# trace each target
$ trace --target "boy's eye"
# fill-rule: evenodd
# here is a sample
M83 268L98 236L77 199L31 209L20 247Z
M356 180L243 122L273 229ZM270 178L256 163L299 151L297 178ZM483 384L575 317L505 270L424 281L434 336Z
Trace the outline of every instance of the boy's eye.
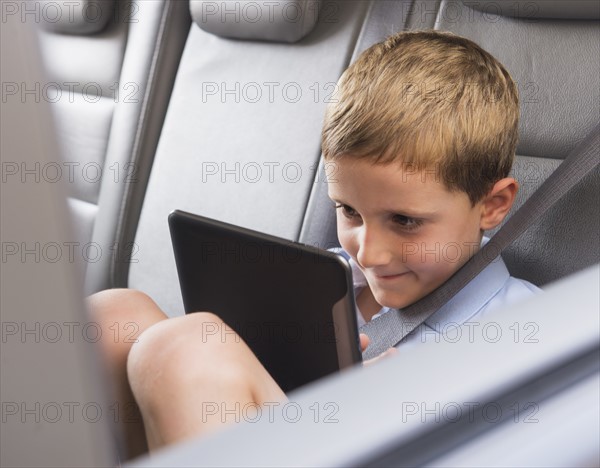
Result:
M354 218L358 216L358 213L351 207L347 205L339 204L337 204L335 208L337 209L341 209L342 212L345 217L350 218Z
M393 215L393 222L407 229L415 229L422 224L422 220L421 220L403 215Z

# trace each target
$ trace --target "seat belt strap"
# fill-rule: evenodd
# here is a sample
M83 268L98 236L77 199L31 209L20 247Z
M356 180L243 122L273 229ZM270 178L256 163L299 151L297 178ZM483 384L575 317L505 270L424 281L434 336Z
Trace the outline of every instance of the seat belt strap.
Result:
M515 213L511 216L497 233L468 261L448 280L434 291L415 303L401 310L394 309L368 322L360 328L360 332L368 335L371 341L369 346L363 354L363 359L369 359L377 356L389 348L397 345L412 331L424 322L461 290L487 266L509 245L532 225L574 187L590 173L597 169L600 158L600 124L579 145L574 148L560 165Z

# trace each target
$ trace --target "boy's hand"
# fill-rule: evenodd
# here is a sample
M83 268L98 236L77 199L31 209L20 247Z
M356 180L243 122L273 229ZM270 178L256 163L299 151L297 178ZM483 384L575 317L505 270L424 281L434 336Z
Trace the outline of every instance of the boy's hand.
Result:
M363 362L363 365L370 365L383 358L397 354L397 348L391 347L376 357ZM364 353L370 342L369 338L365 333L360 333L359 336L361 351Z

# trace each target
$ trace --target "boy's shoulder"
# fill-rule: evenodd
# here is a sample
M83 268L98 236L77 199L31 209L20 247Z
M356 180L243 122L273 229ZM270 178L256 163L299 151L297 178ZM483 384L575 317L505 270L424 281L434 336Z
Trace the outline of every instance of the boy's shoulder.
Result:
M450 325L461 325L466 322L476 320L484 317L494 310L516 303L541 292L540 288L525 280L519 279L511 276L506 265L501 256L499 256L483 270L457 294L426 321L427 325L435 329Z

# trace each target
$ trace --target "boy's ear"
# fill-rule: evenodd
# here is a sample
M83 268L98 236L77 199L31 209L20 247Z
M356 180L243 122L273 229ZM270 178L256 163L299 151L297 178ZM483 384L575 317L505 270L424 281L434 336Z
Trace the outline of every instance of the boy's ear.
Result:
M482 213L480 225L480 229L485 230L493 229L501 223L509 212L514 202L519 187L517 181L513 178L504 178L496 182L486 197L481 201L482 209Z

